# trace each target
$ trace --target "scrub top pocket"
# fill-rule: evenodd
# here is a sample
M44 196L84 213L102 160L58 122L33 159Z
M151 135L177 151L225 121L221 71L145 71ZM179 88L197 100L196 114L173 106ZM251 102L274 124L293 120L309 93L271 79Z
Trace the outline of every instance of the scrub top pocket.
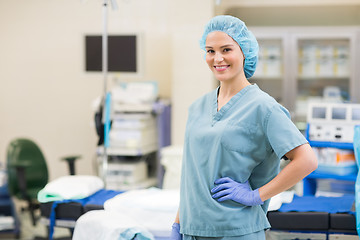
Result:
M237 121L238 122L229 121L223 131L221 138L221 143L227 150L231 151L235 151L243 153L248 153L256 150L256 143L254 142L257 131L257 127L255 124L245 123Z

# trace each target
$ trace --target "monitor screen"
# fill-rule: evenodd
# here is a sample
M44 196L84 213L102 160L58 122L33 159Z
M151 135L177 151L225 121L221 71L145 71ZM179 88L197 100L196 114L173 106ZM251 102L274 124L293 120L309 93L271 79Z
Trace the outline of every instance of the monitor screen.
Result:
M353 108L352 111L352 120L359 121L360 121L360 108Z
M343 120L347 119L346 118L346 108L338 107L334 107L332 110L332 119Z
M139 71L137 50L137 40L138 40L136 35L108 35L108 72L119 72L136 73ZM85 55L86 62L85 66L87 71L102 71L102 35L86 35L85 38Z
M312 112L312 118L317 119L325 119L326 117L326 107L313 107Z

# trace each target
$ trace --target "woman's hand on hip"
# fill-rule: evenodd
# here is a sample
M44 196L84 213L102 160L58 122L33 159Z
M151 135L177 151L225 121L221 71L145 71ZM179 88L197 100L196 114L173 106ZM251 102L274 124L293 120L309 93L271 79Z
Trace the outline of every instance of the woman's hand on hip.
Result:
M228 177L218 179L214 182L217 186L211 190L212 196L215 200L216 198L219 203L226 200L232 200L247 206L252 206L264 204L260 197L258 189L252 190L247 180L243 183L237 182L232 179Z
M180 233L180 224L178 223L173 223L172 228L172 230L170 238L172 240L182 240L182 235Z

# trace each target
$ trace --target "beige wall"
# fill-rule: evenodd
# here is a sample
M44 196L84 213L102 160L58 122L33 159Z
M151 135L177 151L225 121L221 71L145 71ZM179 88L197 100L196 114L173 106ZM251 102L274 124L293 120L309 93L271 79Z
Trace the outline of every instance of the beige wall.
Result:
M67 154L79 154L83 157L76 164L78 174L96 174L93 167L97 140L93 120L92 101L103 93L103 77L101 73L85 73L84 68L84 34L101 33L103 28L102 0L63 0L59 1L51 0L0 0L0 163L6 163L6 147L12 139L19 137L27 137L36 141L42 149L47 160L51 179L67 174L67 165L59 159ZM212 88L212 80L202 60L202 51L197 47L203 24L213 15L213 1L207 0L190 1L148 0L118 0L119 11L109 10L108 19L109 24L108 33L143 33L144 52L143 59L145 70L142 78L126 79L120 75L109 74L109 88L112 79L129 80L155 80L159 82L159 92L162 97L171 97L173 102L173 141L181 145L188 106L196 97Z
M36 141L41 147L47 159L52 179L67 174L67 165L59 160L62 156L70 154L79 154L83 156L77 163L78 174L95 174L93 166L97 140L93 119L94 115L91 106L92 101L103 93L103 77L101 73L85 73L84 68L84 34L101 33L103 29L102 0L16 0L0 0L0 163L6 163L6 148L10 140L19 137L29 137ZM159 91L161 96L171 98L173 106L172 125L172 139L174 144L182 144L188 107L193 100L214 87L214 81L203 59L203 53L197 45L204 25L215 12L222 13L229 9L227 3L233 4L240 15L245 13L241 11L247 7L259 7L255 3L266 5L269 1L248 1L222 0L222 5L216 7L214 0L117 0L119 7L118 11L109 10L108 19L109 24L108 33L139 33L143 35L144 53L143 58L144 74L141 78L126 79L121 75L109 74L109 88L113 79L128 80L155 80L159 82ZM354 1L346 0L353 5L357 5ZM336 2L346 4L342 0Z
M187 9L185 14L174 14L174 30L172 34L172 63L173 67L172 78L172 104L173 109L172 116L172 143L176 145L183 145L185 127L189 105L197 98L214 88L214 83L212 75L206 64L204 57L204 51L200 50L199 43L202 34L203 28L206 23L212 16L214 9L214 5L208 0L196 0L198 1L184 0L176 4L179 9ZM195 11L189 11L189 9L198 9Z

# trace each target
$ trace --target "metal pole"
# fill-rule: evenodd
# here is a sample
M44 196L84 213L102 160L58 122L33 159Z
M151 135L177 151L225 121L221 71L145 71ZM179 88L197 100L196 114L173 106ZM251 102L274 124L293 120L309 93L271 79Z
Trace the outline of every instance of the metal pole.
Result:
M104 0L103 7L103 24L102 45L102 67L104 86L104 109L105 121L107 121L106 114L108 110L107 107L107 84L108 62L108 44L107 23L107 17L108 11L107 7L108 3L107 4L108 0ZM107 149L106 138L108 137L106 133L106 127L104 130L104 150L103 155L102 170L102 177L104 181L105 187L106 185L106 178L108 166L108 160Z
M108 43L107 24L107 19L108 11L107 7L108 3L106 2L109 0L104 0L103 9L103 25L102 44L102 69L104 80L104 96L106 96L107 90L107 81L108 63Z

